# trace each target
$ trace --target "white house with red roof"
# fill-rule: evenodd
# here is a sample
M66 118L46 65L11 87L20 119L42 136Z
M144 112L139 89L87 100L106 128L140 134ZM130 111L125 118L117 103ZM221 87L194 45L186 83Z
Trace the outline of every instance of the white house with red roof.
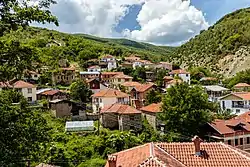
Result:
M100 91L92 95L92 104L93 112L99 112L99 109L101 109L105 107L116 103L125 104L129 104L130 100L130 96L127 94L115 89L103 89L105 90L100 90Z
M231 92L233 93L224 96L220 98L219 97L220 106L222 110L231 110L233 113L238 115L246 112L250 110L250 92Z
M96 65L94 66L87 67L89 68L87 69L89 73L90 72L101 72L101 67Z
M185 82L189 84L190 84L191 79L190 78L190 73L185 70L181 69L176 69L178 70L173 70L168 74L173 77L177 76L183 80Z
M102 57L101 57L99 65L101 66L102 70L111 70L117 68L117 61L115 57L111 55L106 55Z
M20 80L19 80L15 82L10 84L11 83L2 83L1 81L0 86L0 90L2 90L4 88L13 88L19 92L23 94L22 95L29 101L27 102L33 102L37 100L36 91L36 86L30 83Z

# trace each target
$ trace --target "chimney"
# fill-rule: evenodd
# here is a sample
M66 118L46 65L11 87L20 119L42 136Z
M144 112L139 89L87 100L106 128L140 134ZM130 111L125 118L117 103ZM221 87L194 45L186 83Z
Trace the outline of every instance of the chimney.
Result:
M195 136L194 137L192 140L194 144L195 148L195 155L197 156L201 156L201 153L200 144L202 141L197 135Z
M117 155L108 155L108 161L109 167L116 167Z

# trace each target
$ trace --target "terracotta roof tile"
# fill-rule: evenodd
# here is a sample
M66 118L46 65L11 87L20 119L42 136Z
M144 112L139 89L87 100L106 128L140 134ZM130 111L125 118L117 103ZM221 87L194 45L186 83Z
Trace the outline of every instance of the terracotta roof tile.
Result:
M244 100L250 100L250 92L236 92L232 93L232 94L243 99Z
M12 86L15 88L35 88L36 86L27 82L20 80L18 81L16 81Z
M178 70L173 70L168 74L190 74L190 73L182 69L176 69Z
M154 103L152 104L151 104L147 106L141 108L140 110L143 111L157 113L157 112L161 112L161 109L162 103L156 103L158 104Z
M183 81L179 79L174 79L166 83L169 84L173 84L182 83Z
M105 55L101 58L114 58L114 56L110 55Z
M172 80L175 79L171 76L166 76L165 75L164 80Z
M114 89L104 89L102 90L101 90L93 95L91 96L94 97L129 97L129 95L118 90Z
M138 85L141 85L141 83L137 82L124 82L126 83L122 83L121 85L127 87L134 87Z
M93 66L88 67L88 69L92 69L99 68L101 67L97 65Z
M58 90L49 90L44 92L43 92L40 94L48 96L52 96L62 91Z
M239 88L246 87L250 87L250 85L246 83L239 83L235 85L234 88Z
M116 103L108 106L105 106L101 111L101 113L112 113L127 114L139 114L142 112L128 105L120 104Z
M132 56L128 56L130 57L125 57L125 60L140 60L140 57Z
M205 150L208 155L208 158L198 157L194 155L194 144L190 142L191 143L150 143L139 146L129 149L113 154L116 158L116 166L127 167L174 167L250 167L250 154L246 152L224 144L222 143L200 143L201 150ZM108 160L105 167L110 167Z
M69 67L67 68L61 68L62 70L67 71L75 71L75 68L73 67Z
M135 87L136 91L140 92L144 92L151 88L156 84L152 83L145 83L147 84L136 85Z
M122 79L132 79L133 77L127 75L121 74L117 74L119 75L116 75L112 78L116 78L119 79L117 78Z

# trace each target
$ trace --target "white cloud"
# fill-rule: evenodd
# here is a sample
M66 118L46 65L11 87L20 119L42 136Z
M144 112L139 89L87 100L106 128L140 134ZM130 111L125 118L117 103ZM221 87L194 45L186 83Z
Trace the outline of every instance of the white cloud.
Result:
M184 0L148 0L143 4L142 8L137 17L137 20L142 29L136 30L131 31L127 29L123 33L125 37L130 38L141 41L150 42L160 44L179 44L180 42L188 40L191 37L200 32L200 30L208 28L208 24L206 21L202 12L198 10L193 6L190 5L190 0L182 1Z
M114 29L128 12L129 6L137 4L141 4L145 0L57 0L57 4L52 6L51 9L52 13L58 17L60 24L60 28L50 27L58 30L66 32L78 32L96 35L104 37L112 37L115 33Z

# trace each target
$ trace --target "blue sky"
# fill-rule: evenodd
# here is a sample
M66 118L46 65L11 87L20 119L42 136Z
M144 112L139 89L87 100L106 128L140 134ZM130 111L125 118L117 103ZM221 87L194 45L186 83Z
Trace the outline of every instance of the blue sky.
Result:
M70 33L83 33L103 37L117 37L128 38L133 40L147 42L162 45L179 45L187 41L192 37L198 34L201 30L206 29L226 14L241 8L250 7L250 0L57 0L58 4L52 6L51 9L52 13L58 17L61 26L57 27L50 25L41 25L44 27Z

